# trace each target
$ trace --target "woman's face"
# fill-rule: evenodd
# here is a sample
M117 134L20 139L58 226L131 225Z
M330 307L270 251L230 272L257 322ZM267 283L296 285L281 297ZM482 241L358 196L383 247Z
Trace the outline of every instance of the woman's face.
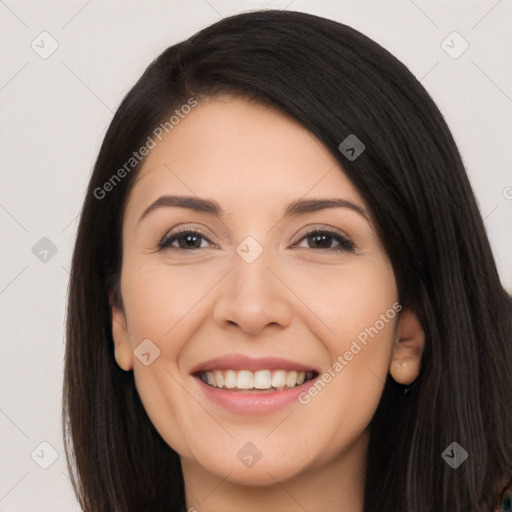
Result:
M366 204L329 152L311 133L279 112L239 99L217 97L194 108L149 153L129 197L123 223L123 257L121 287L124 311L113 307L113 328L117 363L125 370L133 369L137 389L150 419L165 441L181 456L184 470L195 467L209 474L249 485L280 481L320 467L362 458L367 448L368 426L382 393L399 332L397 291L392 267L369 220ZM337 206L319 208L312 201L338 200ZM174 196L191 198L177 206ZM194 232L175 237L181 231Z

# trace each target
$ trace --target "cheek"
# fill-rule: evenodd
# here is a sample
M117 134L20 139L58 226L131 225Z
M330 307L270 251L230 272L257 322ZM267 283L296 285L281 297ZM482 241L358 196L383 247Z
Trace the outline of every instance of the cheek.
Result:
M125 298L126 311L131 330L147 337L163 338L181 321L208 292L214 284L216 274L203 265L174 266L160 263L145 263L141 262L129 267L127 265L126 279L122 282L123 298Z
M134 377L136 388L148 417L155 428L170 447L181 455L191 456L190 428L188 426L192 424L193 419L184 404L190 402L190 397L183 384L177 371L169 362L166 354L161 354L150 366L138 365L134 368Z
M380 259L361 258L348 261L347 265L327 266L310 265L298 267L290 266L278 269L288 286L307 308L303 308L296 300L299 308L314 314L309 321L305 315L303 320L308 322L308 327L314 330L318 338L328 346L330 352L343 350L348 342L378 322L378 330L382 332L382 338L392 338L391 329L395 315L393 306L398 300L394 277L387 263ZM379 318L391 308L392 309L383 326Z
M336 435L339 442L347 435L363 431L371 420L380 399L388 373L395 331L397 313L401 308L397 301L397 292L392 273L383 261L364 261L359 264L320 272L303 272L295 281L295 290L315 313L319 320L309 325L326 349L330 361L320 377L320 383L300 398L313 417L322 417L329 425L340 425Z

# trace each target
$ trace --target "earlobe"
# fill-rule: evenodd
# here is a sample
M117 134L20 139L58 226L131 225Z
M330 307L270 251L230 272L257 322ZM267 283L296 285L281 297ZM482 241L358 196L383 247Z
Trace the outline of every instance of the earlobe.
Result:
M415 312L410 309L404 309L399 318L397 326L397 338L394 343L390 368L390 374L397 383L405 385L410 385L418 377L421 367L421 360L424 347L425 339L424 331Z
M112 334L114 342L115 359L120 368L126 371L129 371L133 369L133 349L132 351L130 336L127 327L126 317L124 311L119 306L115 305L112 299L110 300L111 308L112 330Z

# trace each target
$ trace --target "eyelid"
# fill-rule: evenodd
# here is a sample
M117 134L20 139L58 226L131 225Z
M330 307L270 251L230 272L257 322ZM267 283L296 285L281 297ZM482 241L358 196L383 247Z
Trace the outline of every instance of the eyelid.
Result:
M303 236L313 231L330 231L335 232L348 238L349 238L348 234L347 234L341 229L337 227L325 224L317 223L312 223L314 224L309 224L300 229L299 233L303 232Z
M292 245L295 245L311 234L317 232L326 232L343 238L352 245L355 249L357 246L352 237L348 235L345 231L337 227L319 224L312 224L314 225L309 225L303 228L303 231L301 235L297 235L297 241Z

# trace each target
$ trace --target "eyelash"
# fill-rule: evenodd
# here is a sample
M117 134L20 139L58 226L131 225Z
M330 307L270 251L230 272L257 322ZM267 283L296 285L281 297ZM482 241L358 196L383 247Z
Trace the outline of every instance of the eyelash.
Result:
M319 249L317 250L333 251L337 253L345 251L354 252L355 246L353 242L336 230L327 228L322 228L320 229L315 229L307 233L300 239L298 243L314 235L327 235L329 236L339 243L339 246L332 248ZM160 242L158 246L159 250L169 249L177 251L188 252L189 249L184 249L179 247L175 247L170 244L182 237L189 235L199 235L208 242L212 243L205 234L197 230L184 230L179 232L166 235ZM201 248L195 248L190 250L196 250Z

